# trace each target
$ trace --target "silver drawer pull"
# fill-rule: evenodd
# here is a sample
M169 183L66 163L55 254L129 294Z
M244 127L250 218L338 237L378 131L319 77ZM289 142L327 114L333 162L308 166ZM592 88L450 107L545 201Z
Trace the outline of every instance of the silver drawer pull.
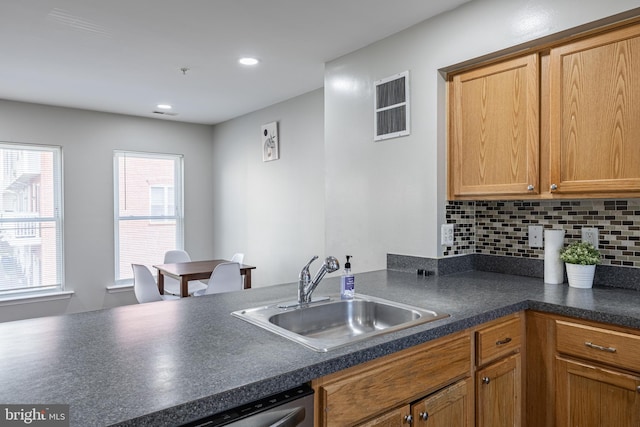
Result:
M590 348L599 350L611 353L616 353L617 351L617 349L612 347L606 347L591 343L592 342L585 342L585 346L589 347Z
M513 340L509 337L505 338L506 339L496 341L496 345L498 346L507 344L511 342Z

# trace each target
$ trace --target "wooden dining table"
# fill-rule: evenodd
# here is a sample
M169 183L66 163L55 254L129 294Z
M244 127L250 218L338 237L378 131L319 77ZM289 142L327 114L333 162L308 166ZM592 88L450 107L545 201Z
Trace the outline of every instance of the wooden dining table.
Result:
M196 261L177 263L154 265L152 266L158 270L158 287L161 294L164 294L164 277L168 276L180 281L180 285L181 297L188 297L188 282L194 280L199 280L208 279L211 275L216 266L222 263L230 262L229 260L219 259L215 260ZM240 264L240 272L244 277L244 289L251 289L251 271L257 267L244 264Z

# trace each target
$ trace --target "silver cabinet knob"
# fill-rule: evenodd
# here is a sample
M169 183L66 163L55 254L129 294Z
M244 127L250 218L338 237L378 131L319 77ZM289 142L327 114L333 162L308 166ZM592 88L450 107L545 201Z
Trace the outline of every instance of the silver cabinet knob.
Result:
M551 184L550 189L552 191L556 191L558 187L556 184Z
M527 186L527 190L530 191L534 191L535 188L533 184L532 186L531 184Z
M488 377L483 377L482 379L482 383L485 384L489 384L490 382L490 378Z
M408 424L411 424L413 422L413 418L412 415L406 415L404 418L404 422Z
M428 412L421 412L420 411L419 416L422 421L427 421L429 417L429 416Z

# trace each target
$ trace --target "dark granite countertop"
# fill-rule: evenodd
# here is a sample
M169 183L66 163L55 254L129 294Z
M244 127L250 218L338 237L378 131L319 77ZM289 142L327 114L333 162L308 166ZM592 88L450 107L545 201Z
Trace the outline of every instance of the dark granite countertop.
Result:
M0 323L0 404L70 404L71 426L173 426L252 401L342 369L524 309L532 309L622 325L640 329L640 292L613 288L574 289L564 285L544 285L540 279L483 272L471 272L429 277L385 270L356 275L356 292L448 313L450 317L322 353L318 353L230 315L232 311L295 298L296 284L288 284L183 300L126 306L93 312ZM339 278L325 278L316 291L316 295L335 294L339 289Z

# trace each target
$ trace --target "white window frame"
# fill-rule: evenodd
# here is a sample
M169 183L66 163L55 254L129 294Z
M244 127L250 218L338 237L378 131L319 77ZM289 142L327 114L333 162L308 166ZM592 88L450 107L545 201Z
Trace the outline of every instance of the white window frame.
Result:
M153 192L154 189L159 189L163 191L162 198L162 206L163 216L172 216L170 209L171 205L175 209L175 186L161 185L154 184L149 186L149 198L150 202L149 211L149 215L153 217L153 209L152 209L154 205ZM154 222L172 222L174 221L164 218L160 219L154 220ZM171 204L169 195L171 190L174 192L173 202ZM157 206L161 206L158 203Z
M130 286L133 282L131 278L119 279L122 275L120 269L120 222L125 221L146 220L154 222L175 222L176 226L176 236L175 246L170 249L184 249L184 215L183 184L183 155L177 154L156 153L114 150L113 162L114 174L114 281L115 287L124 286ZM154 159L165 159L174 161L174 206L175 208L173 213L166 212L166 215L154 215L150 212L146 215L120 216L119 177L119 158L132 157ZM167 186L161 185L165 190L165 195ZM150 185L153 186L158 187L158 185ZM158 260L159 263L163 260Z
M62 146L56 146L9 142L0 142L0 148L10 150L16 150L38 152L47 152L52 154L52 167L53 181L52 186L53 216L48 217L38 216L19 217L15 216L10 217L0 214L0 225L15 223L28 224L22 234L16 230L16 236L30 238L29 231L39 229L38 224L54 222L55 226L55 266L56 272L54 282L49 284L31 285L18 288L12 288L4 287L0 282L0 301L23 300L34 298L45 298L49 295L64 293L64 256L63 175ZM40 200L34 198L34 193L23 195L22 203L26 206L34 207L34 212L40 212ZM32 190L40 191L43 187L36 184L31 186ZM35 201L38 205L30 205Z

